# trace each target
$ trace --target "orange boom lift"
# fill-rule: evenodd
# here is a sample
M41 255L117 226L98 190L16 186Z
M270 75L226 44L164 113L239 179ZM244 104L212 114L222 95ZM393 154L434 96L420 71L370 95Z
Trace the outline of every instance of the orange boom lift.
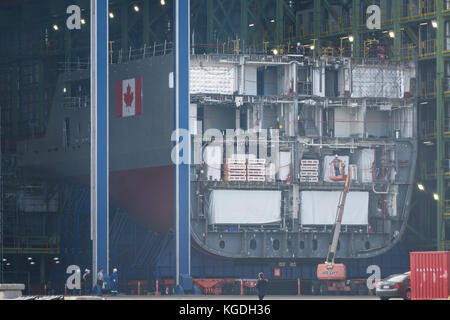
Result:
M351 183L350 173L340 178L345 181L345 186L343 191L342 191L337 209L336 221L331 235L329 247L327 256L326 260L324 264L319 264L317 268L317 277L319 280L336 281L346 281L346 268L344 264L335 264L335 256L336 252L341 229L342 220L343 216L346 199L350 189Z

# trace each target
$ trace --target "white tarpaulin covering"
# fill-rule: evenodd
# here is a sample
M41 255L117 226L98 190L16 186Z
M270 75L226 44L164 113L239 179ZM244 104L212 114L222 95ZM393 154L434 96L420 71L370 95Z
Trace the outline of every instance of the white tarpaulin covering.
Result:
M281 191L255 191L233 190L215 190L211 192L209 200L209 224L264 224L275 223L281 221Z
M301 225L334 225L336 218L337 208L341 192L308 191L300 192L301 210ZM350 192L347 197L344 212L342 224L345 225L368 225L368 216L369 192Z
M335 138L358 137L362 137L364 133L364 113L362 108L335 108L335 119L334 123L335 127Z
M363 183L373 183L373 167L375 160L375 149L362 149L355 152L356 161L358 172L358 180Z
M392 111L392 121L394 130L399 130L402 138L413 138L413 129L414 119L413 106L410 104L407 108L403 108Z
M279 157L280 155L279 165L278 176L279 180L284 181L288 179L290 171L291 159L291 153L289 152L280 152Z
M222 167L222 151L221 147L217 146L209 146L205 148L204 152L204 156L205 162L207 166L207 176L208 180L216 181L220 181L221 177Z

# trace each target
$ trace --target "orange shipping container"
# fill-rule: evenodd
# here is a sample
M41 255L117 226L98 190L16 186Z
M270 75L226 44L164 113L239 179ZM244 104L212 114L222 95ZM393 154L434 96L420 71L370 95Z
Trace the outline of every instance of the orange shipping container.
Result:
M450 265L450 252L411 252L410 255L411 279L411 296L413 300L423 300L448 299L450 295L450 281L449 277Z

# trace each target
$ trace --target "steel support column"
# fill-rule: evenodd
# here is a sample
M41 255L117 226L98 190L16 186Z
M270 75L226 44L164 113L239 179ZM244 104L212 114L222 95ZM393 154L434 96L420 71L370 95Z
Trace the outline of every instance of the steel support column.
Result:
M284 36L284 0L276 0L276 20L275 41L275 45L277 46L281 46Z
M402 1L400 0L392 0L393 2L393 25L395 37L394 38L394 53L393 55L395 60L399 60L401 57L402 35L402 33L400 23L400 11L402 3Z
M320 35L322 28L322 11L321 0L314 0L313 13L313 29L314 39L316 39L315 44L314 54L320 50Z
M444 170L445 148L444 132L443 128L445 116L444 110L445 108L444 92L443 87L445 65L443 53L444 47L444 19L442 11L443 9L443 1L436 1L436 16L438 25L436 31L436 114L437 140L437 173L436 177L437 181L437 193L439 197L437 207L437 250L444 250L445 230L444 211L445 213L445 181Z
M188 139L185 149L181 150L177 142L176 153L175 179L176 178L175 203L176 265L176 286L182 286L181 290L190 290L188 282L190 278L190 171L190 135L181 137L182 129L189 133L189 109L190 105L189 84L190 40L190 0L175 0L175 42L176 46L175 59L175 129L178 130L178 143L181 138ZM180 152L187 152L188 163L181 163Z
M214 29L215 9L214 4L215 0L206 0L206 11L207 27L206 25L207 34L206 38L207 40L207 44L208 52L212 52L211 47L214 42Z
M40 285L45 284L46 280L45 278L46 272L46 265L45 267L46 261L46 256L42 254L40 257L39 265L40 269Z
M128 38L128 5L129 4L125 3L121 5L121 15L120 19L121 27L121 47L124 53L125 52L127 51L129 47Z
M360 12L361 6L361 0L353 0L352 3L352 34L354 38L353 47L353 56L356 57L360 57L361 55L361 34L359 31L360 20L361 10Z
M248 19L248 0L241 0L241 39L244 43L248 45L248 30L249 26Z
M149 46L150 44L150 5L149 0L144 0L143 5L143 45L145 46Z
M103 269L106 275L109 271L109 224L109 145L108 92L109 92L108 65L108 0L91 0L91 129L91 238L93 241L93 264L92 268L94 277L98 269Z

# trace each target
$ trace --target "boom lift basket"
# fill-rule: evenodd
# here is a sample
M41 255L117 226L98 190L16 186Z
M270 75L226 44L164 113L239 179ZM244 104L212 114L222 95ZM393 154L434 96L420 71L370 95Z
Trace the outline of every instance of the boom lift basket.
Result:
M346 268L344 264L335 264L330 268L329 269L329 264L324 263L326 264L319 264L317 268L317 278L320 280L346 280Z

